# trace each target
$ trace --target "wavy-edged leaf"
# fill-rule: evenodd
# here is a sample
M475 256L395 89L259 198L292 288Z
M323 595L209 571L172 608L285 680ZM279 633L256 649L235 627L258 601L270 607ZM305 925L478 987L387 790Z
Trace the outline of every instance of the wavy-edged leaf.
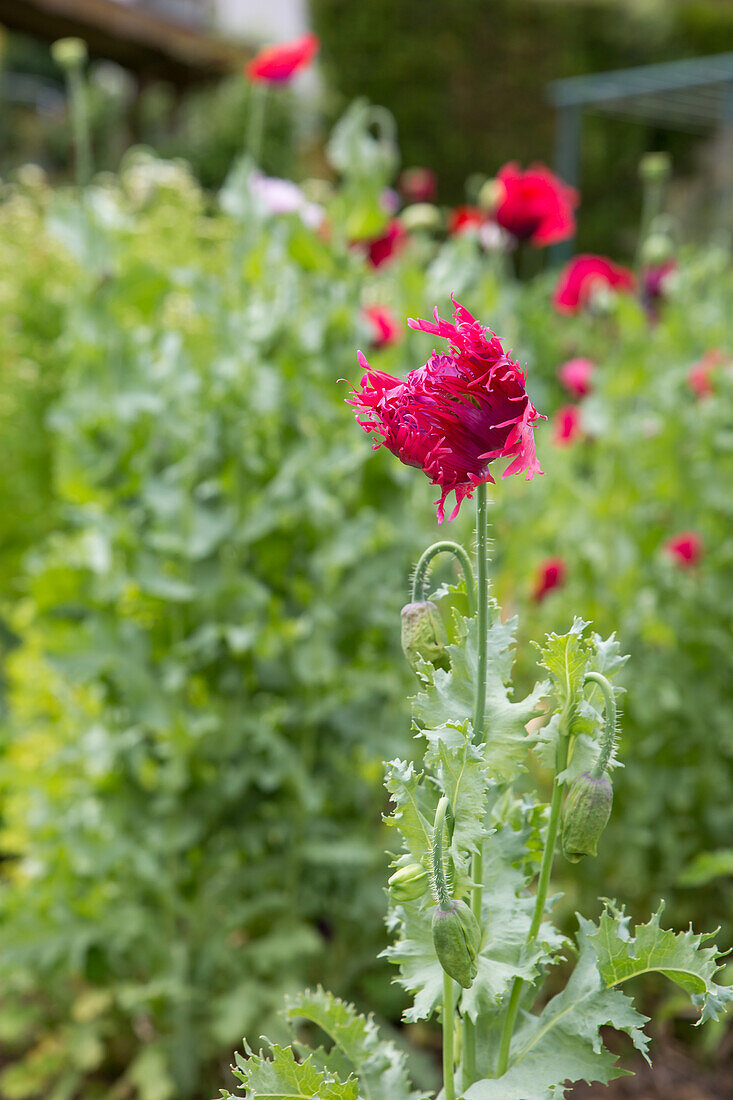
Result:
M646 924L638 924L631 935L625 912L608 901L596 931L588 937L596 953L599 969L604 983L609 987L651 971L659 972L691 994L694 1004L701 1009L700 1023L708 1019L716 1019L733 1000L733 987L721 986L714 979L721 968L720 957L716 947L703 947L712 935L695 934L691 928L683 932L661 929L662 904Z
M417 772L413 764L396 759L386 764L385 784L394 806L392 813L385 819L387 824L398 829L402 835L405 846L415 860L421 862L431 848L433 821L438 799L437 794L423 782L422 773Z
M464 1100L547 1100L564 1096L566 1083L580 1081L599 1081L605 1083L625 1073L617 1064L617 1057L603 1047L600 1028L607 1025L628 1033L637 1048L645 1055L648 1040L642 1029L647 1019L635 1010L630 999L621 990L605 988L596 963L595 951L589 942L589 935L594 929L592 923L580 920L578 960L566 987L549 1002L538 1016L526 1015L513 1040L509 1069L501 1078L480 1081L467 1090Z
M288 1000L287 1015L289 1019L302 1018L314 1024L328 1035L339 1052L357 1075L359 1082L359 1094L366 1100L380 1100L383 1096L394 1100L418 1100L418 1095L411 1088L406 1067L406 1056L394 1043L381 1039L373 1018L358 1014L353 1006L319 988L314 991L308 991Z
M292 1049L271 1043L269 1058L261 1051L257 1055L245 1044L245 1056L236 1053L233 1073L242 1083L245 1092L231 1093L222 1089L223 1100L329 1100L358 1100L358 1085L356 1079L341 1080L328 1071L317 1068L311 1056L298 1063Z

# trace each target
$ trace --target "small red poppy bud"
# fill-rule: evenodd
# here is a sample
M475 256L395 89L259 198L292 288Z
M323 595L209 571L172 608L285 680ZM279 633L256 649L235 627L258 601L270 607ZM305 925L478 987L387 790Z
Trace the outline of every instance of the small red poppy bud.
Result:
M572 862L577 862L585 856L595 856L597 852L597 844L609 820L613 798L613 788L606 773L596 778L586 771L578 777L571 786L563 811L562 848L567 859Z
M401 642L404 654L414 671L418 670L420 658L434 665L447 670L450 666L446 648L448 640L437 606L431 601L419 601L405 605L401 610L402 630Z

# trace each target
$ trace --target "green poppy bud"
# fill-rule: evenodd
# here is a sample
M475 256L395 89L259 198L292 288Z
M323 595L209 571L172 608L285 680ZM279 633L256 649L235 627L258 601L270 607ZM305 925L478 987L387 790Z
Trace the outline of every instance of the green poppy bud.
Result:
M430 231L439 230L442 226L443 220L439 209L433 204L424 202L411 204L403 209L398 218L409 232Z
M68 69L81 67L87 59L87 48L86 43L83 39L75 37L69 37L56 40L52 45L51 50L53 60L64 69Z
M644 155L639 162L639 174L641 179L646 182L661 182L665 180L669 177L671 170L671 159L668 153L664 152L651 152Z
M426 869L419 863L410 863L397 869L388 880L388 884L393 900L399 903L414 900L422 896L429 886L429 875Z
M420 658L446 670L450 667L446 649L448 639L438 609L432 601L420 601L405 605L402 609L402 647L409 664L417 672Z
M432 922L432 936L437 957L444 971L464 988L469 988L475 979L478 969L477 958L481 940L481 930L473 913L463 901L452 900L447 910L439 904L434 911Z
M562 847L566 858L572 862L577 862L586 855L595 856L597 852L597 844L610 816L613 798L612 784L606 773L596 778L586 771L574 781L565 802L563 814Z

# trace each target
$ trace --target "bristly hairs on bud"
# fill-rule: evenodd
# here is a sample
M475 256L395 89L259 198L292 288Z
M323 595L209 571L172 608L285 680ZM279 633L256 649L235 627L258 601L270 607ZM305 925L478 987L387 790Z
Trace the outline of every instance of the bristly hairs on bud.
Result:
M598 756L590 774L595 779L601 778L606 772L616 743L618 732L618 716L615 696L612 686L606 677L597 672L588 672L584 679L584 683L592 683L599 686L604 698L605 721Z

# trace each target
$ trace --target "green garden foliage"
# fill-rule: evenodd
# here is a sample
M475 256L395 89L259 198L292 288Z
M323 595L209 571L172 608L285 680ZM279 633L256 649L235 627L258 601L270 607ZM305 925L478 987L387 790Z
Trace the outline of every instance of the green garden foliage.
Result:
M522 609L517 688L505 714L531 718L521 703L539 676L528 638L569 627L576 610L605 638L617 629L634 673L621 672L624 770L598 859L567 879L563 931L580 899L618 895L626 900L639 934L663 896L669 925L724 926L720 941L730 940L730 790L733 768L730 647L731 382L723 365L714 370L712 396L697 399L687 385L687 370L706 350L733 347L730 257L719 247L684 255L655 323L630 295L577 319L558 318L551 307L552 273L519 285L510 274L511 258L485 252L471 235L442 240L417 232L391 262L372 270L349 241L385 225L378 194L395 172L396 154L384 117L357 103L337 132L330 155L341 179L320 231L294 215L268 216L248 190L249 163L239 160L219 197L205 196L185 166L133 151L117 177L103 176L82 196L26 184L4 191L0 208L4 431L0 566L8 631L18 643L4 662L10 713L2 725L0 943L1 1090L8 1099L209 1096L241 1035L283 1043L282 995L319 982L396 1020L405 1003L371 959L384 944L381 758L406 760L389 774L393 794L412 781L399 617L408 570L433 530L433 489L382 451L375 456L343 401L359 373L354 348L363 347L374 367L399 374L425 361L433 342L406 329L396 345L372 352L362 305L388 304L400 322L457 296L529 364L529 388L539 410L551 415L565 400L555 370L570 355L588 355L598 363L592 394L581 404L586 439L562 450L553 445L551 424L536 430L545 477L493 491L494 582L505 607ZM350 1062L358 1077L364 1061L400 1076L399 1051L379 1046L371 1025L353 1024L365 1046ZM534 570L551 553L567 559L568 581L538 605L530 599ZM699 530L706 550L696 567L682 571L661 550L669 536ZM315 1056L306 1087L351 1097L349 1074ZM273 1090L304 1074L282 1047L269 1065L246 1066ZM507 720L498 773L507 778L523 723ZM541 791L548 778L542 753L530 760L530 777ZM458 824L457 859L471 844L469 816ZM445 533L467 542L468 519L461 515ZM620 947L604 965L623 969Z

